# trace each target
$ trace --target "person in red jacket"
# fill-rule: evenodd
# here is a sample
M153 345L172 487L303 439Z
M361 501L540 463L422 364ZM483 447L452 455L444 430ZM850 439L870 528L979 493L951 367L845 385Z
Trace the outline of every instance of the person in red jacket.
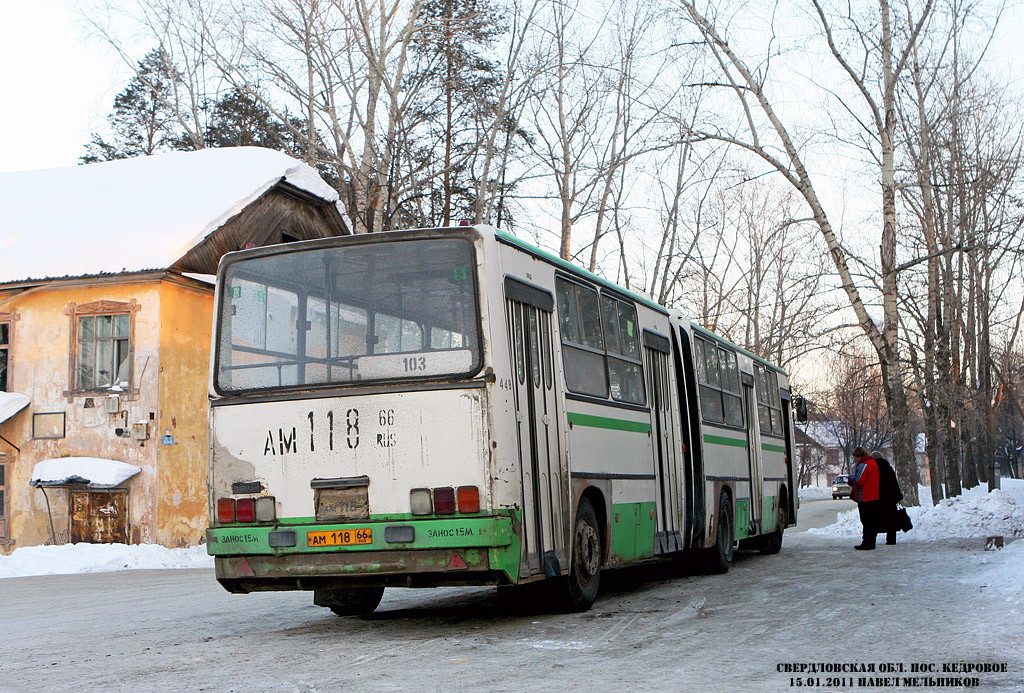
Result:
M875 461L863 447L858 446L852 453L857 459L857 464L853 474L849 478L849 483L852 489L852 497L858 504L859 513L863 528L863 536L861 544L853 547L858 550L871 550L875 548L877 534L880 528L882 517L882 503L880 499L880 476L878 467Z

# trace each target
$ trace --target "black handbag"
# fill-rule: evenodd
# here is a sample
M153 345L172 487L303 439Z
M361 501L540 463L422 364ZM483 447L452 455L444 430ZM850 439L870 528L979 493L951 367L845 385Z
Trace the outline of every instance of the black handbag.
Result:
M896 514L896 527L903 532L908 532L914 527L906 509L901 505L897 505Z

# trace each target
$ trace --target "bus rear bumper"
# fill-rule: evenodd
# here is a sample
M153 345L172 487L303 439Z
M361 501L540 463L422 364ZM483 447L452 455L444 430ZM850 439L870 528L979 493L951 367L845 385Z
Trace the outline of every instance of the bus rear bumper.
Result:
M328 587L363 586L419 587L465 585L510 584L513 578L495 564L502 564L504 549L466 548L462 549L432 549L318 553L314 554L219 556L215 558L216 578L228 592L240 593L281 590L310 590Z
M397 520L371 517L367 522L331 525L305 523L211 528L207 530L207 550L215 557L216 579L231 593L276 590L304 590L349 586L428 586L510 584L519 580L520 544L513 528L514 518L507 515L456 519ZM363 545L319 546L323 534L352 536L356 532L365 532ZM389 534L396 527L404 531Z

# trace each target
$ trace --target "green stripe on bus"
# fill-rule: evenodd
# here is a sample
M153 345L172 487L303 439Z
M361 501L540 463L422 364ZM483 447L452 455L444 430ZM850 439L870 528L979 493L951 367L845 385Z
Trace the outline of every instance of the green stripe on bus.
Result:
M784 446L762 443L762 449L766 451L777 452L785 454L786 450Z
M570 424L582 426L641 433L649 433L651 430L651 423L640 422L575 413L568 413L568 419Z
M704 442L710 444L744 448L748 446L746 440L706 434L704 436Z

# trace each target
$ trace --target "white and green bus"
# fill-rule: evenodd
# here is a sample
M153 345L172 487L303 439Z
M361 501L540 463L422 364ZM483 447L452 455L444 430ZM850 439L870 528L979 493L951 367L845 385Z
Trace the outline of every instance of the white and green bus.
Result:
M783 531L797 520L790 390L785 372L686 320L682 316L491 227L474 226L350 236L241 251L224 256L218 273L211 383L208 550L215 558L217 579L228 591L312 590L315 602L340 614L370 613L388 586L513 585L548 580L569 609L589 609L597 594L602 569L661 556L705 561L718 573L728 569L737 546L775 554L781 548Z

